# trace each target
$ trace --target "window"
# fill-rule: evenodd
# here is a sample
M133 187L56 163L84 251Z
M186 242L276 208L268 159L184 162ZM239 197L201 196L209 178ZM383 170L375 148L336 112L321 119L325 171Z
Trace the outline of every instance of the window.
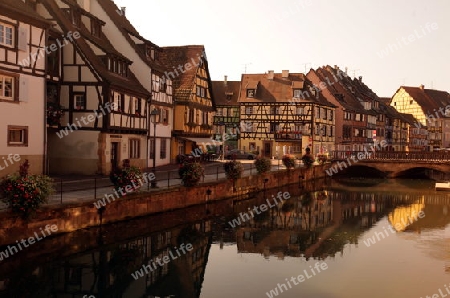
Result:
M140 140L138 139L130 139L129 142L129 158L133 159L137 159L140 158Z
M5 45L11 47L13 46L13 36L14 36L13 32L14 28L12 26L4 24L0 24L0 43L1 45Z
M222 111L221 107L220 109L219 107L216 112L215 116L223 116ZM226 110L226 108L222 109L225 110Z
M207 112L202 112L202 124L209 124L209 113Z
M413 103L413 100L410 100L410 105L414 104Z
M329 113L328 118L328 119L332 121L333 119L333 110L329 110L328 113Z
M167 154L167 140L165 139L161 139L160 154L160 159L165 159Z
M276 133L279 129L279 123L270 123L270 132L272 133Z
M301 94L301 89L294 89L293 92L293 97L296 98L300 98L302 93Z
M15 89L15 78L10 76L0 75L0 99L13 100L15 99L14 93Z
M85 110L86 108L86 98L84 93L77 93L79 94L74 94L74 109L79 110Z
M161 120L162 124L163 124L167 125L169 121L167 120L169 120L168 117L169 114L167 109L161 109Z
M299 115L303 115L304 113L304 108L302 107L296 107L296 114Z
M253 107L252 106L249 106L245 107L245 114L253 114Z
M195 113L194 109L190 108L188 114L189 112L188 122L189 122L193 123L194 121L194 113Z
M155 145L155 141L154 139L150 139L149 154L150 159L154 159L155 157L155 153L154 149Z
M201 97L205 97L206 89L204 87L198 86L197 85L196 94L196 95Z
M140 98L136 98L135 111L136 114L141 115L142 113L142 100Z
M321 117L322 119L326 119L327 117L327 113L325 112L327 112L325 108L321 108Z
M255 95L255 89L247 89L247 97L249 98L253 98Z
M113 110L119 112L123 112L124 102L124 95L119 93L114 93L114 105Z
M8 126L7 141L8 146L28 146L28 127L24 126Z

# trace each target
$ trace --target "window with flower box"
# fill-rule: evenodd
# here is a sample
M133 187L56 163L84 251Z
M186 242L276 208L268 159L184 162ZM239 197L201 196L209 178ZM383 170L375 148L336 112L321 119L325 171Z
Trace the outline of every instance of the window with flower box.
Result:
M86 108L86 98L85 93L74 93L73 97L74 107L75 110L85 110Z

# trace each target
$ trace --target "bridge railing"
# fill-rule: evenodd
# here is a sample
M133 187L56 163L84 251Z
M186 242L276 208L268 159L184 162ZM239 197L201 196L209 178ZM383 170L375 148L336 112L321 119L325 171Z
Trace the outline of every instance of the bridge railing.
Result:
M434 162L443 161L450 161L450 153L444 152L425 152L403 151L332 151L330 157L333 160L345 160L348 158L360 160L397 160L426 161Z

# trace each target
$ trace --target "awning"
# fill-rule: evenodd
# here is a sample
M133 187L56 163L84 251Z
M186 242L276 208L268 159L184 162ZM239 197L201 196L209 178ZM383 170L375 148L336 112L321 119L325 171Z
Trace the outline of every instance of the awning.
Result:
M186 138L181 138L183 139L194 142L199 146L201 145L206 146L214 146L221 145L224 143L221 141L214 140L210 138L190 138L184 137Z

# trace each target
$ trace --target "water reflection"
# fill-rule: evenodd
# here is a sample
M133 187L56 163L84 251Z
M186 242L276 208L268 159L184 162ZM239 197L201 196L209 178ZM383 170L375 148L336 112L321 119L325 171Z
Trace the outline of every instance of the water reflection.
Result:
M212 297L203 293L207 265L210 260L222 257L216 253L209 255L213 244L223 249L228 246L236 246L237 253L258 256L264 261L274 257L282 261L288 257L306 260L325 260L348 254L348 248L362 243L364 235L385 219L393 228L399 223L409 223L397 231L398 235L414 241L414 245L426 254L447 264L441 269L450 271L449 235L436 237L435 231L445 229L450 222L448 194L422 194L418 192L395 193L365 188L349 192L336 186L307 192L297 187L289 188L291 198L243 223L235 228L231 228L229 221L250 208L261 205L273 192L262 193L243 201L228 200L206 206L199 206L109 226L77 232L54 239L39 251L34 251L17 258L2 261L0 269L0 297L82 297L89 294L98 297ZM192 243L193 250L136 280L130 275L152 260L169 255L171 249L178 247L183 243ZM247 275L241 279L242 283L259 276L259 272L254 272L255 277ZM56 250L50 257L44 253L51 247ZM208 288L220 285L212 280L207 284ZM254 297L240 292L236 297ZM426 216L412 220L420 212ZM273 282L279 281L274 274ZM242 268L234 268L238 273Z

